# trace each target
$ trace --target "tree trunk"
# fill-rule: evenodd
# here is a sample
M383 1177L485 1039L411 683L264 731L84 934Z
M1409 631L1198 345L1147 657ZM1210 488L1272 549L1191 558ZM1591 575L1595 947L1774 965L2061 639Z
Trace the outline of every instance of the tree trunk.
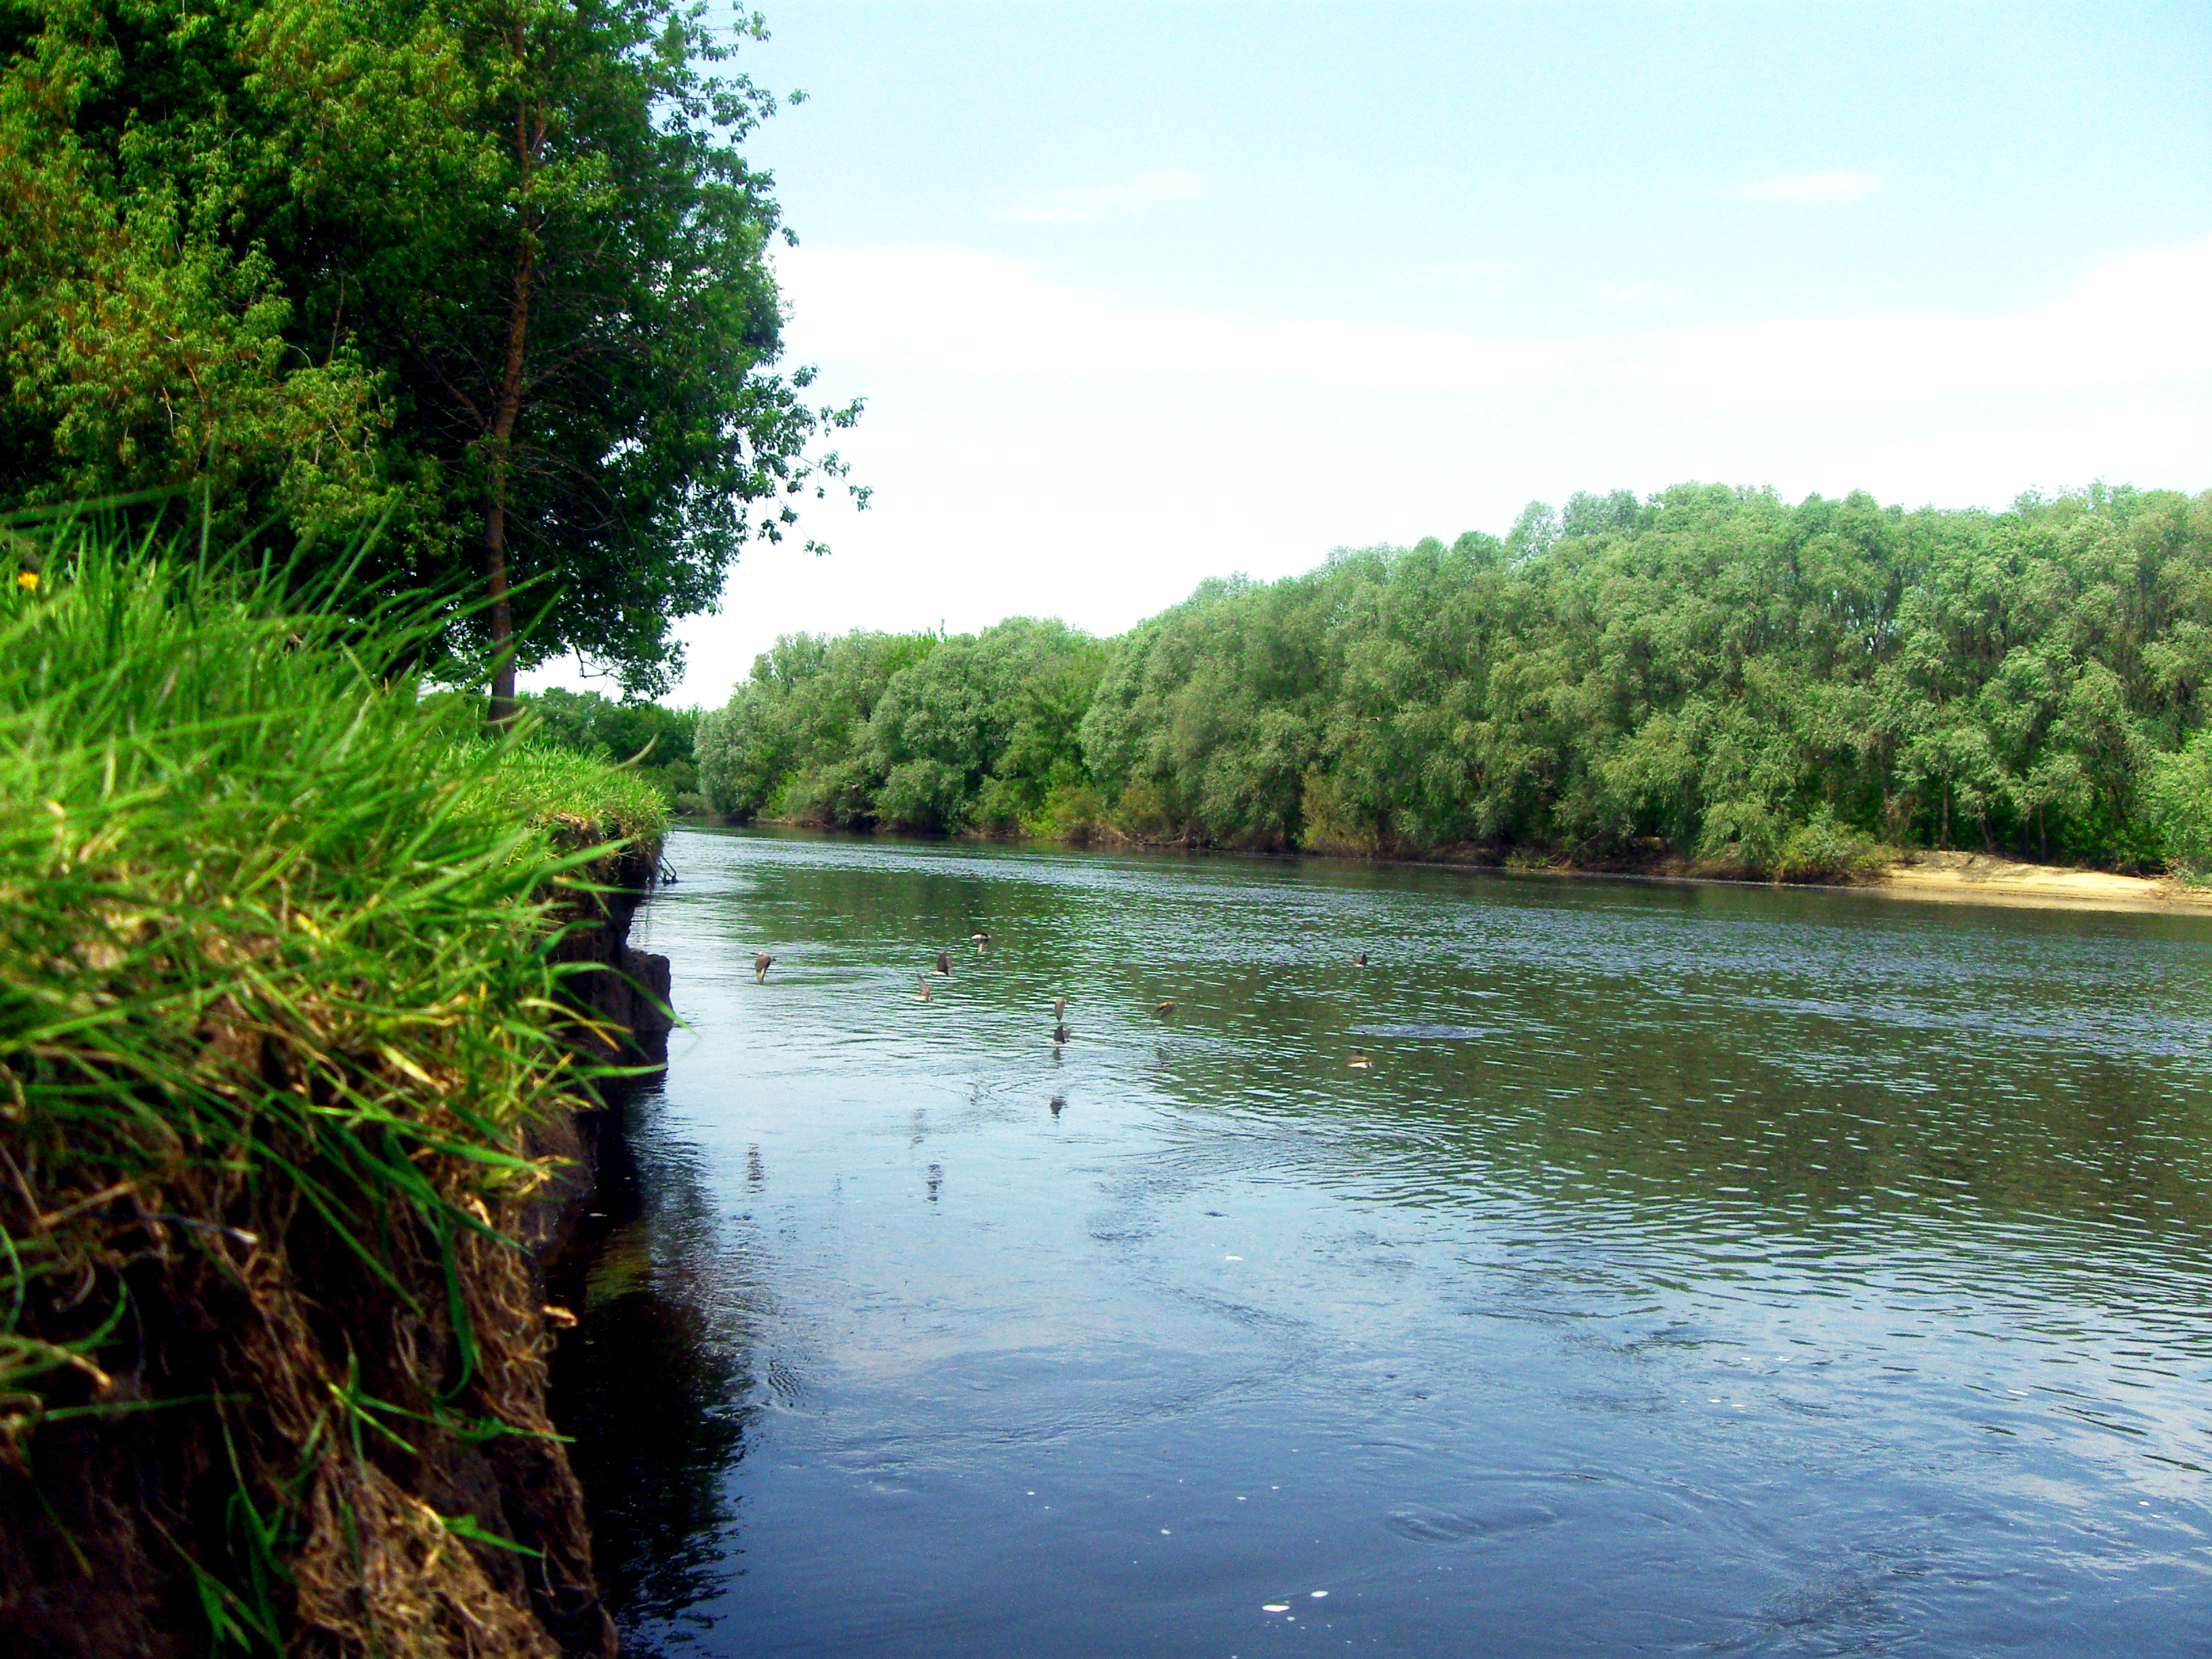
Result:
M493 655L493 673L488 717L492 725L506 725L514 715L514 655L506 533L512 441L520 410L534 252L532 238L526 224L521 231L501 390L491 433L489 495L485 526L485 564Z
M1944 850L1949 850L1950 817L1950 786L1947 778L1942 785L1939 847Z
M512 444L521 403L535 257L534 217L529 198L529 184L544 132L544 122L526 99L517 106L514 135L518 164L524 185L517 225L515 265L507 341L489 438L489 493L485 525L485 565L493 667L487 719L493 726L504 726L514 717L514 653L507 536ZM519 64L526 58L526 44L519 24L511 40Z
M489 622L494 654L487 720L494 726L510 723L516 711L512 615L505 545L506 460L502 455L493 461L492 497L486 521L485 574L489 600Z

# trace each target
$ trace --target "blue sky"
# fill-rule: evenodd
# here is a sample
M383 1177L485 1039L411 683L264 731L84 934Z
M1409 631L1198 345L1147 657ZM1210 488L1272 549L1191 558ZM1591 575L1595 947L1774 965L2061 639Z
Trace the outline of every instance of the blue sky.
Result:
M791 362L818 364L823 393L870 403L843 451L877 494L870 512L819 507L804 526L836 550L818 561L788 545L749 551L715 615L684 624L692 667L678 700L714 703L780 632L983 624L1024 612L1115 632L1217 574L1281 574L1312 567L1334 547L1506 528L1528 501L1697 479L1961 506L2106 479L2200 490L2212 481L2212 9L2200 5L862 5L787 0L743 64L765 86L807 92L752 140L801 244L780 254Z

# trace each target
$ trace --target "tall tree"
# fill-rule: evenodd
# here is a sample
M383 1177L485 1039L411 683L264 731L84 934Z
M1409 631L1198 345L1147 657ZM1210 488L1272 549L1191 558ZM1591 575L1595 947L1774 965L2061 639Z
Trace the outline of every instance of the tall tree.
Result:
M844 473L836 456L808 452L859 412L808 404L809 371L779 372L781 315L769 254L780 223L769 177L748 168L738 147L775 101L727 64L736 46L765 38L757 15L718 38L698 4L652 0L225 0L189 19L143 0L18 0L0 15L0 158L83 157L93 222L112 239L166 212L163 234L140 236L157 269L180 247L211 272L200 310L264 346L238 377L259 387L258 427L228 419L233 443L275 483L233 501L312 541L382 521L385 534L364 568L380 583L472 594L453 609L453 649L490 673L495 717L507 711L515 669L571 649L612 666L629 690L664 688L679 660L670 623L714 605L728 564L748 539L784 536L799 497ZM210 477L210 449L139 421L161 444L84 444L58 398L27 404L21 389L75 375L112 404L149 409L179 401L167 383L131 401L53 325L11 341L15 421L0 432L18 494ZM56 262L99 276L89 256L34 223L0 256L0 281L33 290ZM355 463L333 487L333 456ZM197 386L185 363L168 380Z

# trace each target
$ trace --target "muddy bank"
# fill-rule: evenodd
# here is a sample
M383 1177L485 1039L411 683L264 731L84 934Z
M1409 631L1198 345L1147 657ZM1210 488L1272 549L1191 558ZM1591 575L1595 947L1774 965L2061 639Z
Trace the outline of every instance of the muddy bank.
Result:
M1990 854L1929 850L1904 854L1861 878L1847 881L1789 881L1716 872L1684 860L1612 860L1593 864L1524 866L1466 860L1391 860L1370 861L1451 867L1478 867L1559 877L1840 889L1890 899L1972 904L2212 915L2212 892L2168 878L2124 875L2108 872L2031 864Z
M1691 859L1656 846L1619 848L1598 856L1555 857L1471 842L1431 848L1404 845L1382 849L1347 844L1292 848L1278 842L1212 846L1193 836L1148 837L1095 825L1066 840L1038 842L1017 836L969 834L957 838L1124 854L1293 860L1316 858L1391 866L1469 869L1522 875L1844 888L1904 900L2212 915L2212 890L2170 878L2031 863L1999 854L1926 849L1875 858L1844 877L1832 872L1778 878L1707 860ZM763 826L872 840L944 840L889 830L847 829L765 818L750 820ZM707 827L726 820L699 819Z
M548 1366L566 1311L548 1303L545 1267L590 1205L593 1168L617 1121L625 1083L600 1081L588 1108L536 1121L516 1150L559 1163L550 1181L459 1203L476 1222L441 1237L408 1213L347 1207L343 1170L322 1168L276 1206L254 1191L260 1144L203 1174L196 1157L161 1194L126 1182L37 1221L38 1229L98 1222L101 1241L88 1270L121 1310L115 1327L74 1366L75 1396L55 1390L28 1431L0 1445L0 1653L30 1656L199 1656L218 1648L336 1656L612 1656L617 1640L594 1581L581 1490L546 1410ZM576 921L550 954L563 964L564 1036L587 1059L648 1068L665 1058L667 963L630 948L627 933L655 865L641 852L593 873L618 890L575 895ZM200 1034L212 1057L274 1077L301 1062L276 1036L210 1024ZM427 1182L451 1183L434 1159L416 1155ZM39 1181L35 1164L0 1177Z
M1488 870L1540 876L1602 876L1634 880L1691 880L1741 887L1843 887L1888 898L1913 898L1956 905L2026 905L2052 909L2119 909L2188 915L2212 915L2212 891L2160 876L2119 876L2106 869L2074 869L2064 865L2037 865L1987 852L1906 852L1848 880L1775 880L1666 854L1623 854L1572 863L1541 863L1504 858L1480 849L1446 849L1432 855L1362 859L1363 862Z
M628 944L632 920L654 881L659 861L655 854L633 850L610 874L607 891L579 896L586 910L584 925L567 933L552 952L555 962L574 966L563 988L587 1018L570 1029L574 1042L591 1058L627 1068L654 1068L665 1065L669 1030L670 966L667 958L638 951ZM515 1235L542 1266L562 1252L591 1206L603 1150L619 1130L621 1107L637 1079L612 1079L594 1085L595 1106L543 1121L530 1130L526 1145L530 1157L557 1159L556 1173L535 1196Z
M1841 888L1891 898L1946 902L2212 915L2212 891L2167 878L2029 863L1990 854L1929 850L1906 853L1849 880L1799 878L1785 881L1729 871L1672 855L1623 855L1575 863L1519 862L1470 850L1423 857L1363 859L1366 862L1437 867L1478 868L1525 874L1753 885Z
M1478 854L1365 860L1360 861L1431 867L1480 868L1522 874L1752 885L1840 888L1889 898L1945 902L2212 915L2212 891L2171 879L2028 863L1989 854L1928 850L1904 854L1851 880L1785 880L1733 872L1674 856L1622 856L1578 863L1526 863Z

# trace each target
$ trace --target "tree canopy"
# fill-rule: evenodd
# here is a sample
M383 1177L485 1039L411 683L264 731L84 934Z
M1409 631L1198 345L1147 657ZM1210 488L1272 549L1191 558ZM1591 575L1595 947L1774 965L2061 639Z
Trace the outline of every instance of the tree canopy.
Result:
M1027 621L952 640L868 635L785 641L700 730L702 787L718 808L814 821L955 829L1021 823L1048 835L1094 828L1142 839L1396 854L1463 848L1589 859L1662 854L1744 873L1832 870L1865 856L1871 844L1984 848L2142 870L2212 843L2212 497L2104 488L1996 512L1887 508L1864 495L1789 505L1771 492L1685 484L1643 500L1624 491L1528 511L1509 534L1339 552L1316 572L1270 583L1219 579L1104 647ZM898 740L917 717L933 732L961 732L957 763Z
M181 486L232 519L329 555L381 527L362 570L379 586L456 594L450 648L497 672L495 696L511 692L513 670L573 650L610 665L629 691L664 690L681 659L669 623L714 605L727 565L749 538L781 537L842 464L811 447L859 412L808 404L809 371L780 372L781 313L769 255L781 224L769 177L748 167L738 147L775 101L727 64L733 48L688 0L222 0L182 13L142 0L5 0L0 24L0 506ZM764 39L758 16L740 19L736 40Z

